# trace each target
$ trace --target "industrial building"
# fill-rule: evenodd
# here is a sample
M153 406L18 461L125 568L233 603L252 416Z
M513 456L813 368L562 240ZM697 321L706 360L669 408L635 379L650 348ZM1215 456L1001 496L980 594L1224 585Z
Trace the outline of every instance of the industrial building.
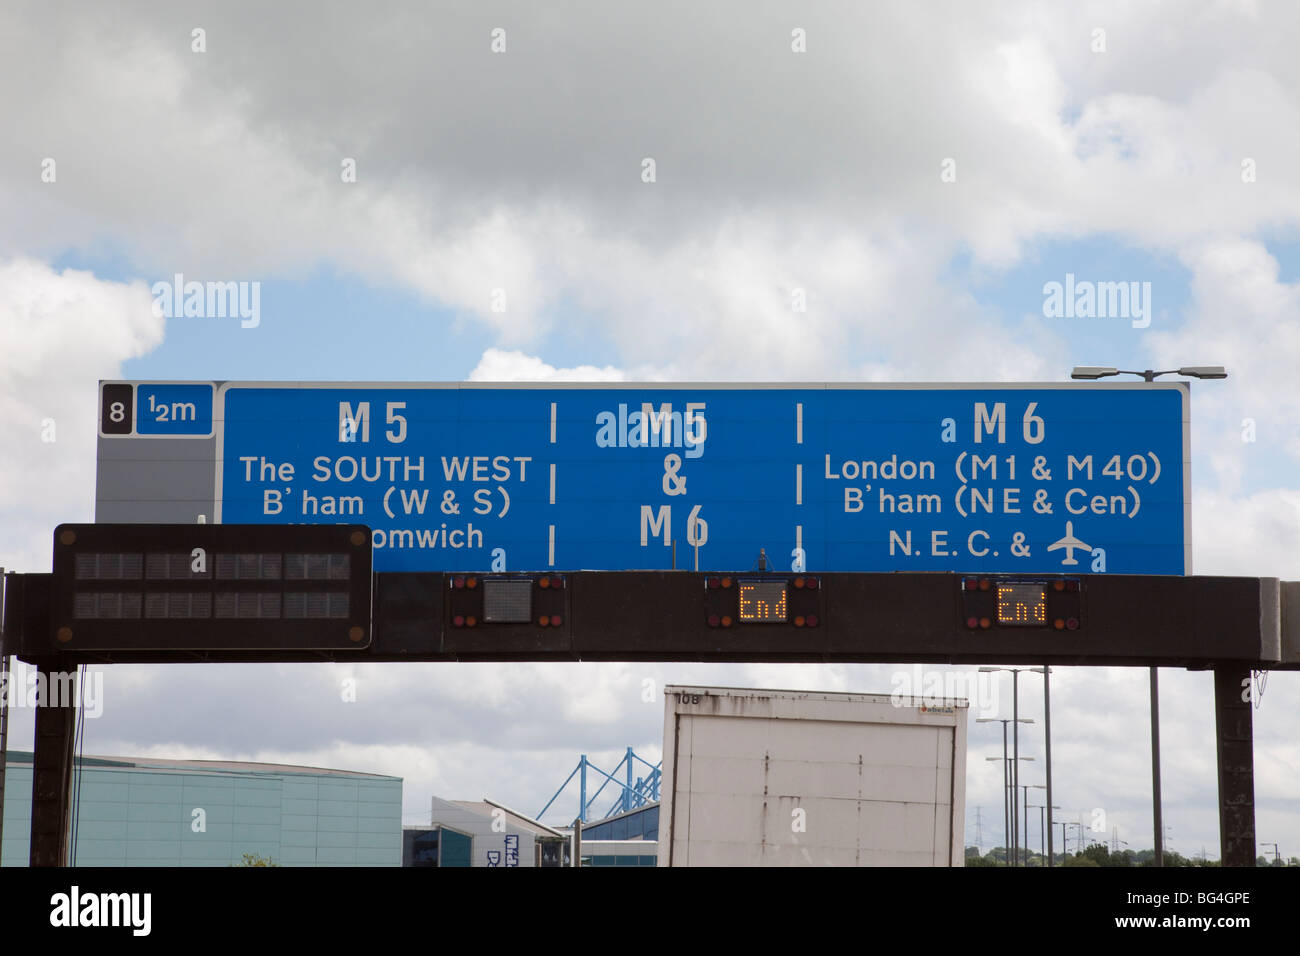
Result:
M583 866L656 866L659 823L659 804L655 802L584 825L582 829L581 856Z
M78 866L228 866L241 864L246 853L282 866L400 866L402 861L402 778L369 773L262 763L83 756L75 761L75 812L71 863ZM28 866L32 785L32 753L12 750L8 756L0 866Z
M544 825L493 801L449 801L436 797L431 797L431 823L427 826L403 828L403 865L422 867L558 867L570 865L571 837L564 832Z

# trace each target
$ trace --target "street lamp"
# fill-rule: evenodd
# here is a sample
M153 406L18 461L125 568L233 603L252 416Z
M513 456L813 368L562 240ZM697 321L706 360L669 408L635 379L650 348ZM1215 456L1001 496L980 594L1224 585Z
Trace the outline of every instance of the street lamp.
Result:
M1152 743L1153 809L1155 839L1154 854L1154 866L1163 866L1163 832L1162 823L1158 715L1158 675L1156 666L1149 668L1150 680L1151 735ZM1176 374L1203 380L1228 378L1226 370L1223 366L1192 366L1162 371L1148 369L1143 371L1122 370L1111 367L1078 366L1072 370L1071 378L1078 380L1093 380L1123 374L1131 374L1141 376L1145 382L1152 383L1159 375Z
M1004 865L1010 866L1010 852L1009 839L1010 829L1008 821L1009 817L1009 811L1007 775L1008 771L1005 753L1006 748L1005 733L1004 725L1004 754L1003 758L993 757L985 757L986 761L996 761L1001 760L1002 764L1003 774L1004 820Z
M1021 722L1018 716L1018 675L1022 670L1045 674L1045 716L1047 720L1047 799L1049 803L1051 798L1050 785L1050 714L1046 710L1048 702L1047 675L1047 667L1031 668L980 667L979 672L990 673L1001 671L1009 671L1013 673L1013 718L1017 723ZM1013 809L1012 829L1013 833L1013 846L1018 854L1019 843L1018 836L1018 823L1015 789L1018 784L1018 763L1013 764L1014 774L1012 795ZM1014 735L1014 754L1018 762L1018 726Z
M1004 772L1004 842L1008 856L1008 865L1016 865L1010 861L1013 845L1018 853L1018 842L1014 842L1016 814L1014 787L1013 779L1018 779L1018 771L1013 774L1008 764L1007 745L1007 724L1013 722L1033 723L1032 719L1024 718L1003 719L999 718L977 718L977 723L988 722L1003 722L1004 752L1002 759ZM1006 798L1010 789L1012 806L1008 806ZM1033 760L1031 757L1022 758L1017 755L1012 760ZM995 756L985 760L998 760ZM1012 765L1018 768L1018 762Z
M1159 371L1151 370L1139 371L1121 370L1110 367L1101 367L1079 366L1072 369L1071 378L1078 380L1092 380L1124 374L1141 375L1145 381L1152 382L1159 375L1176 374L1199 379L1226 379L1227 373L1223 367L1183 367L1173 370Z
M1044 813L1048 809L1048 805L1027 805L1040 810L1040 853L1045 853L1047 848L1048 841L1047 841L1045 820ZM1049 809L1061 809L1060 805L1054 805Z
M1045 785L1021 785L1024 811L1024 826L1023 833L1025 845L1025 863L1026 867L1028 863L1029 849L1028 824L1028 813L1029 805L1027 801L1027 789L1045 789Z

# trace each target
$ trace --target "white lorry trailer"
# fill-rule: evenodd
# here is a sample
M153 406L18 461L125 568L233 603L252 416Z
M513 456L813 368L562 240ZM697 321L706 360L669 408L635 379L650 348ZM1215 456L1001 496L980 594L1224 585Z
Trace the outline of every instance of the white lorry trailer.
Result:
M658 858L659 866L770 866L777 865L908 866L962 866L964 862L964 801L967 701L935 701L884 695L680 686L665 687L665 732Z

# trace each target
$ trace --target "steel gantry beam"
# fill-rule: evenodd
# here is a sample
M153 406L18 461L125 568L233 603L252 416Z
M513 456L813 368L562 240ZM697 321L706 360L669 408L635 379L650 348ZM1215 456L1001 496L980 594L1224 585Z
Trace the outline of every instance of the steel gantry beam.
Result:
M1264 577L1088 576L834 573L548 572L500 574L382 573L373 576L373 595L353 595L348 612L355 619L358 601L371 600L369 640L356 646L305 646L300 633L290 645L226 646L210 621L197 642L179 619L170 630L150 621L148 647L119 616L101 631L92 615L79 618L72 629L55 621L62 600L76 611L76 589L50 575L7 575L2 652L33 662L47 679L86 663L363 660L378 661L658 660L669 661L897 662L1111 666L1174 666L1214 670L1222 850L1224 865L1253 865L1254 817L1251 705L1246 689L1252 668L1300 669L1300 606L1288 614L1287 599L1300 603L1300 587ZM75 710L69 701L41 701L37 715L31 860L35 866L65 863ZM106 585L96 582L96 601L111 607L126 606L103 598ZM140 607L168 607L150 600L144 583Z

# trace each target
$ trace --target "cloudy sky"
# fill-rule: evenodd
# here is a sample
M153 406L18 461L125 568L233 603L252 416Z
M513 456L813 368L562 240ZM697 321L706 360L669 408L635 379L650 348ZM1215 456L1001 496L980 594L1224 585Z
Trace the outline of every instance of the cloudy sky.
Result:
M1197 572L1300 578L1300 391L1293 387L1300 346L1300 60L1293 54L1300 14L1290 3L1182 0L1166 3L661 3L326 4L9 2L0 11L0 565L18 571L48 571L53 525L93 518L96 384L101 378L416 381L584 379L727 381L1063 381L1076 363L1144 369L1222 363L1232 377L1192 387L1193 566ZM609 770L627 745L654 761L662 748L662 700L643 701L643 680L889 692L892 666L458 665L115 667L106 672L104 715L87 723L86 753L274 760L402 775L407 823L427 820L429 796L494 799L536 813L584 752ZM1055 799L1071 818L1099 808L1134 848L1152 843L1145 670L1061 669L1053 677ZM1165 819L1174 850L1218 856L1212 689L1207 673L1162 672ZM1293 732L1300 678L1274 673L1255 713L1258 838L1300 855L1300 747ZM260 321L156 316L149 287L178 273L191 279L260 282ZM1149 320L1046 315L1044 285L1067 278L1150 283ZM1002 842L996 725L971 725L968 842L980 806L985 847ZM29 747L32 715L17 709L11 747ZM1029 677L1026 708L1040 720L1041 684ZM358 679L357 702L340 700L345 677ZM1031 753L1041 748L1040 724L1026 730ZM572 819L576 795L550 820Z

